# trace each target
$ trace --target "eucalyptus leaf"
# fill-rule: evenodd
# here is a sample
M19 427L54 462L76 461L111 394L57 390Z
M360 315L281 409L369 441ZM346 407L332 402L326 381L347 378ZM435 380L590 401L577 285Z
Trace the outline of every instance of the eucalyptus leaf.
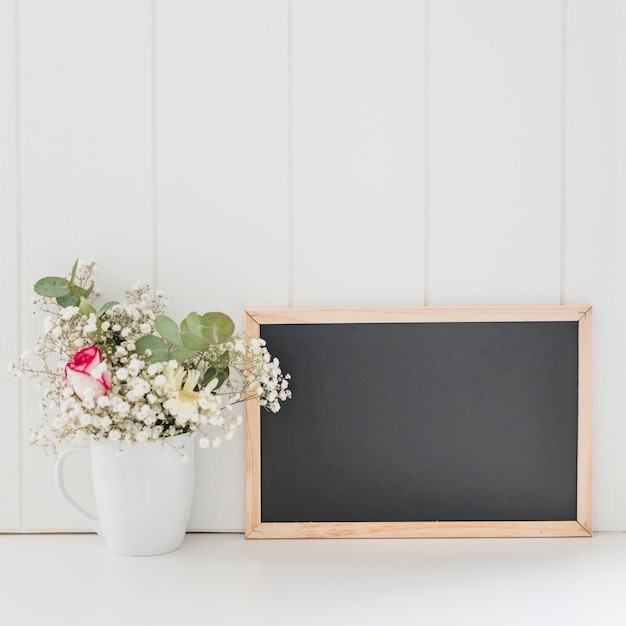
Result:
M66 296L70 293L69 283L67 279L60 277L46 277L37 281L34 286L34 291L39 295L46 297L54 297L54 298Z
M152 363L168 361L170 357L167 344L160 338L153 335L149 335L139 338L136 342L136 353L147 363ZM151 352L150 356L146 356L146 349Z
M194 353L194 351L189 350L182 347L177 346L173 346L169 351L169 359L175 359L178 363L182 363Z
M77 293L86 298L88 298L91 294L92 293L96 283L92 283L90 287L87 289L78 286L74 286L72 287Z
M78 266L79 261L77 257L72 268L69 283L69 285L73 286Z
M56 298L56 301L59 306L66 307L73 306L77 306L80 300L79 296L78 296L73 293L67 293L66 295L60 296Z
M168 342L176 346L182 347L184 346L182 337L180 335L178 326L174 320L164 315L158 315L155 320L155 327L158 333Z
M195 312L190 312L181 324L181 329L185 329L189 331L196 337L204 343L204 338L202 334L202 323L201 316Z
M182 338L184 347L189 350L196 352L204 350L208 347L208 345L203 338L199 338L193 334L191 332L188 326L187 318L181 322L181 328L180 335Z
M234 323L231 318L224 314L219 312L210 312L200 316L194 313L187 316L190 331L197 337L203 339L205 343L212 344L222 343L232 336L235 328Z
M104 313L112 308L119 303L114 301L110 301L108 302L107 302L99 309L97 313L97 317L100 318L104 315Z

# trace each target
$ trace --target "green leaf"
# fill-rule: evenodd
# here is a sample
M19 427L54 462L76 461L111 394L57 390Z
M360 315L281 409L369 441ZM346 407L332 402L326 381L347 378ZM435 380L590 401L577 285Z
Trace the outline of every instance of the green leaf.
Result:
M181 323L181 329L185 329L192 333L195 337L202 341L204 346L204 338L202 334L202 325L201 316L194 312L190 312L187 316Z
M233 320L228 316L219 312L213 312L209 313L205 313L202 317L203 326L212 328L212 339L214 343L221 343L227 340L233 335L235 328ZM207 331L202 331L206 339L207 337Z
M39 295L46 297L54 297L54 298L66 296L70 293L69 284L67 279L59 277L45 277L36 282L34 286L34 291Z
M81 287L77 286L73 286L73 289L77 292L82 296L86 298L88 298L91 294L92 293L96 283L92 283L88 289L85 289Z
M147 363L153 363L166 361L170 360L170 354L166 343L160 338L153 335L148 335L138 339L136 342L136 353ZM146 350L151 352L151 356L146 356Z
M218 383L215 389L219 389L224 382L228 379L229 375L229 369L217 369L214 367L209 367L205 373L201 381L201 385L202 387L206 386L209 382L217 377Z
M59 306L66 307L72 306L76 306L79 304L80 298L72 293L67 293L66 295L60 296L56 298L56 301Z
M174 320L164 315L158 315L155 320L155 327L158 333L169 343L182 348L184 346L182 337L180 335L178 326Z
M88 316L93 313L95 314L96 312L95 308L90 304L86 298L81 296L79 304L79 310L82 315Z
M189 350L196 352L204 350L208 347L207 343L201 338L196 337L189 329L187 319L182 321L181 326L180 336L182 337L184 347Z
M114 301L109 301L102 306L97 313L97 318L101 318L104 314L105 312L109 310L113 307L119 303Z
M212 344L222 343L232 336L235 328L231 318L224 314L219 312L210 312L200 316L196 313L190 313L186 318L189 329L194 336L203 340L205 343Z
M188 350L182 347L177 346L173 346L169 352L169 359L175 359L178 363L182 363L194 353L194 351Z
M79 263L78 257L75 262L71 271L71 277L70 275L69 285L72 286L74 285L74 281L76 274L78 266L78 261Z

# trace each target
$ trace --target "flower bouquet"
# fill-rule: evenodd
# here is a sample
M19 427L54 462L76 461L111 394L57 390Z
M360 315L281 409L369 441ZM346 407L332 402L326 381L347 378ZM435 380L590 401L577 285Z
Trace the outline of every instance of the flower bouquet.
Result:
M278 360L270 355L262 339L251 339L236 333L232 319L220 312L191 313L179 324L162 313L168 304L162 291L152 296L148 286L136 285L130 288L121 302L109 301L100 306L96 305L98 294L93 278L98 270L94 262L76 262L67 277L45 277L36 283L34 304L45 314L44 331L32 352L24 352L17 363L8 366L17 376L32 375L44 390L40 408L45 417L42 424L32 431L31 442L57 454L62 444L93 440L109 440L135 444L168 439L183 434L198 435L200 448L219 445L223 439L230 439L242 421L234 406L256 397L268 411L278 412L281 402L290 397L289 375L283 375Z
M45 314L44 329L32 353L23 352L18 363L9 365L16 376L32 375L43 389L40 407L45 416L40 425L32 431L31 442L56 455L55 476L59 494L106 542L111 551L128 555L154 555L176 550L184 539L193 499L194 468L195 442L191 439L197 435L200 448L214 447L233 436L243 419L232 407L254 398L269 411L278 412L281 402L290 397L289 375L282 375L278 359L271 356L262 340L235 333L233 320L221 312L189 313L180 324L163 314L168 302L160 291L152 296L147 286L135 285L126 292L124 301L96 305L95 262L76 262L67 277L44 277L33 286L37 296L33 302ZM90 455L97 515L89 514L67 491L64 478L64 460L73 453Z

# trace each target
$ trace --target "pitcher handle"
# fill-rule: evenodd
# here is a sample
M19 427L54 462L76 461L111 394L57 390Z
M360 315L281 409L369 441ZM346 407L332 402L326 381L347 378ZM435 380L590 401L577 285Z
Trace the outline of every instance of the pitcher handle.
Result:
M62 499L72 508L99 534L101 534L100 522L98 518L92 515L79 505L66 489L64 478L64 466L66 458L70 455L76 453L90 455L89 450L84 448L70 448L62 451L57 458L55 468L55 480L57 489Z

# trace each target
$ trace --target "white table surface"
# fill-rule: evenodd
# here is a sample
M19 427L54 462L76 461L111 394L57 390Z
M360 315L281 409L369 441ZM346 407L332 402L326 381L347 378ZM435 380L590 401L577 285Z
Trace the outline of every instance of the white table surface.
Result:
M182 547L176 552L158 557L125 557L111 553L97 535L0 535L0 624L8 626L35 625L93 626L104 625L306 625L473 624L502 625L626 625L626 533L596 533L593 538L555 539L423 539L245 540L242 534L188 534Z

